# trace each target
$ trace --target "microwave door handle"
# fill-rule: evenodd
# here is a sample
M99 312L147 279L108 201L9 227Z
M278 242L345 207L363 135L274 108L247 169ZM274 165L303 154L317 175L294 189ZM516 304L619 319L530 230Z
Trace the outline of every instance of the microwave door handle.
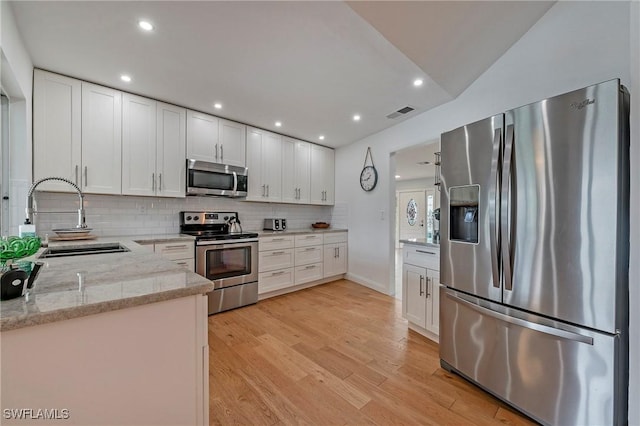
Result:
M238 179L237 174L234 170L233 175L234 181L233 188L233 192L236 193L238 189Z
M489 230L491 255L492 275L493 287L500 288L499 264L498 260L499 252L500 230L496 220L496 216L500 217L499 192L500 184L499 180L501 176L500 169L502 146L502 129L496 129L494 133L493 144L493 150L491 162L491 173L490 178L491 186L489 192L489 222L490 226Z

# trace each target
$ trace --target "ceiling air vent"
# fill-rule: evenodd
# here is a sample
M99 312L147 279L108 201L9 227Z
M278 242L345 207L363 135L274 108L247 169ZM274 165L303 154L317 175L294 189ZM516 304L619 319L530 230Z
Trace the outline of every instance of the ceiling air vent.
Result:
M389 119L395 119L403 115L405 115L415 110L415 108L408 106L406 106L386 116Z

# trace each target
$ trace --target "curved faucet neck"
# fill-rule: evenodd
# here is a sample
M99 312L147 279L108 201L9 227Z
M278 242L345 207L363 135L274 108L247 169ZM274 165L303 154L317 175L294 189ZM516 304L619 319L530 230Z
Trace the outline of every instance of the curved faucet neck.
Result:
M48 177L37 180L33 183L29 189L26 202L26 220L34 224L33 214L36 213L33 208L35 190L41 183L49 181L60 181L66 183L75 189L79 197L78 220L77 228L86 228L84 206L84 195L78 186L73 182L65 178L57 177Z

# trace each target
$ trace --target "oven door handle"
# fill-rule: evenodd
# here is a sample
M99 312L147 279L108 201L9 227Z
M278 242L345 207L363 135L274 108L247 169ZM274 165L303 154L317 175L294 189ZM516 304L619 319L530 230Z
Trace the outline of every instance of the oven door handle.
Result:
M225 240L207 240L197 241L196 246L208 246L212 245L221 246L238 247L245 246L249 246L253 243L258 242L258 238L249 238L251 239Z

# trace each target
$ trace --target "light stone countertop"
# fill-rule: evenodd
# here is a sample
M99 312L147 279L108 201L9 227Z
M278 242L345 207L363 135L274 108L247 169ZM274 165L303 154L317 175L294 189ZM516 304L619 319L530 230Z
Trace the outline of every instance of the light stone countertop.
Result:
M270 231L268 230L256 231L260 237L266 236L285 235L305 234L314 233L325 233L344 232L348 232L348 229L336 228L319 229L311 228L305 228L301 229L288 229L285 231Z
M433 243L433 240L429 238L430 239L424 238L418 238L414 239L401 239L400 242L404 244L411 245L424 246L434 248L438 248L439 250L440 245L436 243Z
M105 237L92 240L50 243L50 247L87 246L111 242L118 242L130 250L129 252L62 257L39 260L45 262L32 289L23 297L0 302L0 331L4 331L90 315L209 292L213 290L213 284L205 278L187 270L171 261L167 260L132 240L140 241L145 239L134 236L121 238ZM39 253L25 260L35 260L44 249L40 249ZM182 235L173 237L169 240L181 239Z

